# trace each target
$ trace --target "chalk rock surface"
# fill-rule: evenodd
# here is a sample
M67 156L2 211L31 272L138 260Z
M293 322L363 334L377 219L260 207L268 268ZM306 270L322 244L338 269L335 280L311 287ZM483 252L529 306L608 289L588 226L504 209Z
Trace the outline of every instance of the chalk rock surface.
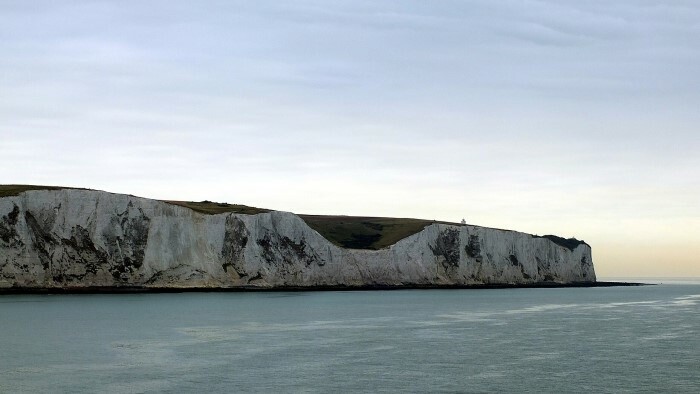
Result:
M249 215L229 213L208 215L160 201L98 191L64 189L27 191L16 196L0 198L0 287L34 288L111 287L129 286L171 288L209 287L218 288L241 287L284 287L405 285L527 284L541 282L595 282L595 277L590 248L587 244L561 245L549 239L518 232L467 225L430 224L419 232L381 250L346 249L336 246L310 227L298 215L278 211Z

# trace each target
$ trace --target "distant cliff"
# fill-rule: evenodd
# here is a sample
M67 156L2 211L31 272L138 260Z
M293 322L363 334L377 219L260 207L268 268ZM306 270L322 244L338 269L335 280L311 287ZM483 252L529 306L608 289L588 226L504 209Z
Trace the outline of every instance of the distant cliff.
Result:
M26 190L0 197L0 287L29 288L123 287L192 288L269 287L399 286L493 284L529 284L543 282L595 282L590 246L582 242L552 236L538 237L523 233L467 225L425 223L415 229L415 233L377 250L344 248L342 242L328 240L297 215L286 212L258 210L236 213L207 214L173 203L97 191L58 188L53 190Z

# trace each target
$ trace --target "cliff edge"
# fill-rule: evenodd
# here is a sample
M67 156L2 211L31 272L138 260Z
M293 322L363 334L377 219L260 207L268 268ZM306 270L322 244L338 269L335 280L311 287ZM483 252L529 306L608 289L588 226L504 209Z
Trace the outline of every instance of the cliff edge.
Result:
M204 288L348 287L371 286L423 286L497 284L516 284L596 282L590 246L582 242L551 236L540 237L513 231L444 223L427 223L417 228L416 232L390 245L375 249L353 249L326 238L293 213L261 210L207 214L174 203L91 190L53 188L45 191L38 188L0 196L0 287L28 289L102 287Z

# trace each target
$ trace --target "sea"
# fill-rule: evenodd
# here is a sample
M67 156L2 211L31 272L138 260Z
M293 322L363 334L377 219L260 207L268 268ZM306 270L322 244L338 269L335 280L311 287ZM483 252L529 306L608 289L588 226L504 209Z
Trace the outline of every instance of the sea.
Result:
M485 393L489 392L614 393L700 393L700 280L645 280L656 285L629 287L346 291L65 295L0 295L0 392L5 393L335 393L352 392Z

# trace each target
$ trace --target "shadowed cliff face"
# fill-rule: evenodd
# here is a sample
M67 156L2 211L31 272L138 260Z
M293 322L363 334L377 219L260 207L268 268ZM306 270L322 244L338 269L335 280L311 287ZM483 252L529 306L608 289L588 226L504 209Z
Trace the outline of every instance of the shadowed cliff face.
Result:
M13 205L12 211L8 213L0 218L0 240L6 247L21 247L23 244L15 227L16 227L19 217L20 211L18 205Z
M117 280L124 281L128 281L133 275L143 264L146 249L148 242L148 237L150 225L150 218L146 216L143 210L139 207L134 207L133 203L129 202L125 211L110 218L110 224L102 232L102 239L104 240L107 251L107 255L110 256L113 263L109 269L111 275ZM84 236L88 237L87 232Z
M435 242L435 246L429 246L433 253L437 258L438 263L444 271L444 274L448 276L453 276L457 270L456 270L460 263L459 232L458 228L447 228L440 232Z
M222 267L226 273L232 270L239 279L249 276L244 267L244 250L248 243L250 234L242 220L234 216L230 216L226 217L225 230L222 252Z
M481 249L479 237L476 235L470 235L467 245L465 247L465 253L476 262L480 263L483 261L483 257L481 254Z
M142 265L147 244L150 219L144 214L141 208L135 207L130 201L125 210L110 216L108 225L102 228L98 239L103 242L99 245L94 242L95 235L91 231L90 221L83 224L66 225L64 221L60 221L60 205L51 210L25 211L24 218L28 235L32 245L30 252L35 252L39 263L54 284L80 285L89 277L99 277L108 273L117 282L129 283Z
M516 283L595 281L595 275L588 245L560 245L548 239L510 231L436 223L385 248L374 250L345 249L328 241L296 215L283 212L262 212L252 215L229 213L205 215L180 206L130 196L83 190L33 190L0 199L0 286L33 287L134 286L177 287L287 286L434 285L497 283Z

